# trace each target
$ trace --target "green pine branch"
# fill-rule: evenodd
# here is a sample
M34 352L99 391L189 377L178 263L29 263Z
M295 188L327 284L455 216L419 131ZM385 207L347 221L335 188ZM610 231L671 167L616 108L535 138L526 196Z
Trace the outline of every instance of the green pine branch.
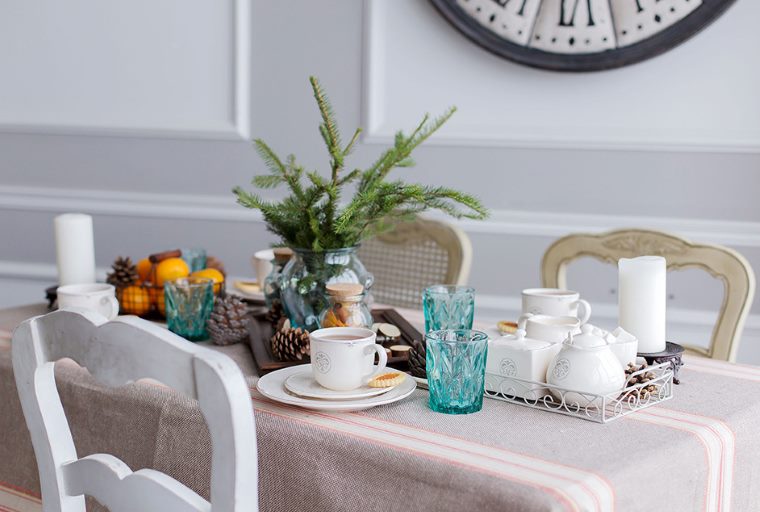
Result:
M362 131L357 129L348 143L343 147L332 107L319 82L314 76L309 78L321 118L319 130L330 157L330 178L326 178L316 171L305 172L291 154L284 161L261 139L254 140L255 148L270 173L253 176L252 185L260 189L271 189L285 184L291 193L279 201L266 201L257 194L248 192L239 187L233 189L238 203L245 207L260 210L269 230L282 239L283 243L294 248L310 249L318 252L357 245L364 239L391 228L396 221L406 219L430 209L438 210L457 218L483 219L489 214L477 198L450 188L406 183L400 180L388 181L387 177L393 169L414 166L411 153L441 127L457 110L453 107L432 121L427 113L407 137L401 130L395 136L393 146L384 151L366 170L358 169L342 174L346 158L354 148ZM349 202L341 208L341 194L345 186L357 182L355 193Z

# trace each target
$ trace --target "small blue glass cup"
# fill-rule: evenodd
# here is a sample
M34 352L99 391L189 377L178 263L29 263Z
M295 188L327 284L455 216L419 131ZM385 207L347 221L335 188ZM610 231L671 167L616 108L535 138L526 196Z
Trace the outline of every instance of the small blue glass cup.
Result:
M206 323L214 306L213 280L208 278L201 278L187 277L164 282L164 294L167 325L169 330L191 341L200 341L208 338L208 333L206 329Z
M449 329L427 332L426 337L426 369L429 391L429 406L434 411L449 414L467 414L481 411L484 395L485 373L488 345L488 335L484 332L465 329Z
M205 249L201 248L182 248L181 250L182 258L188 265L192 273L194 272L205 269L207 261L207 254Z
M474 312L474 298L475 292L474 288L454 285L435 285L425 289L423 293L423 309L425 321L425 332L435 331L445 329L472 329Z

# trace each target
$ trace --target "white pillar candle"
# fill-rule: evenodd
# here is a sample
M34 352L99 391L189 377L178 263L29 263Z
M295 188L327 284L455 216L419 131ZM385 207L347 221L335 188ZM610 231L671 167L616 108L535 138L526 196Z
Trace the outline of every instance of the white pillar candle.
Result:
M636 336L639 340L638 349L639 353L654 353L664 351L666 346L666 259L659 256L643 256L631 259L621 258L618 263L619 271L619 323L622 328Z
M95 267L94 244L92 217L85 214L70 213L57 216L54 221L59 285L95 283Z

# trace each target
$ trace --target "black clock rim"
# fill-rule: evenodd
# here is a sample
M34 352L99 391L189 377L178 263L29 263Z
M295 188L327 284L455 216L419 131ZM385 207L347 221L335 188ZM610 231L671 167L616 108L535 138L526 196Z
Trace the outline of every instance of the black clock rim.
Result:
M665 30L635 44L622 48L593 53L579 54L559 54L522 46L501 38L471 17L453 0L430 0L433 5L451 25L471 40L489 52L527 66L547 70L569 72L601 71L613 69L637 63L659 55L679 45L705 28L721 15L733 4L736 0L703 0L702 5L684 18Z

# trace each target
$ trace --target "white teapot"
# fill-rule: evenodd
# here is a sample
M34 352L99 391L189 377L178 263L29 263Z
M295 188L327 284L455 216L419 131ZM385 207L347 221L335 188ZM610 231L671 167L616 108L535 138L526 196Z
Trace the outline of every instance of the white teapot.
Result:
M571 407L576 404L582 408L588 405L601 406L590 401L588 397L584 397L581 393L604 395L623 389L625 381L625 375L623 367L606 339L594 333L593 325L586 324L581 327L581 334L575 335L569 334L560 351L554 358L547 369L546 382L552 385L572 390L564 393L565 403ZM552 390L552 394L559 400L563 399L556 390Z

